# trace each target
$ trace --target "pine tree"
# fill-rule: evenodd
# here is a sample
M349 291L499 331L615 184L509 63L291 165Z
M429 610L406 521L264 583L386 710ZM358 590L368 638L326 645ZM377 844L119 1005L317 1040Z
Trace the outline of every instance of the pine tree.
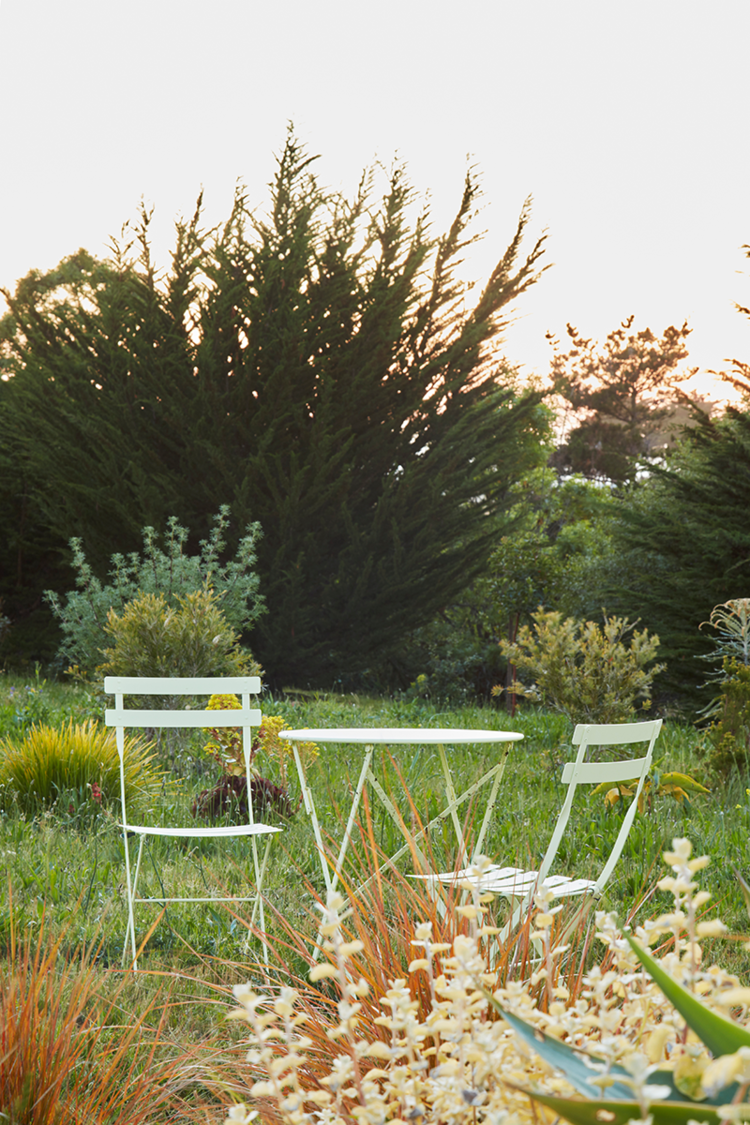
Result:
M688 398L681 386L698 370L687 371L679 366L688 356L685 342L690 331L686 323L680 328L669 326L659 338L648 328L635 332L630 331L635 317L630 316L608 336L603 346L584 338L575 327L566 326L573 347L565 354L555 350L551 371L555 389L572 409L577 420L554 455L553 464L560 470L621 483L635 477L639 462L663 454L666 447L665 424L674 413L676 405Z
M11 311L0 329L0 343L10 375L0 398L0 436L4 447L15 434L10 472L29 489L52 550L78 534L91 562L103 567L114 550L136 550L144 523L160 528L172 513L202 539L219 504L229 503L236 532L255 519L263 528L258 567L269 611L252 640L253 649L276 682L321 682L360 669L430 614L480 569L505 526L502 510L511 480L539 460L548 420L537 393L519 393L504 375L496 350L506 307L539 278L543 238L518 265L529 210L524 207L515 236L472 308L464 309L466 295L453 270L472 238L467 230L479 195L475 176L468 174L458 216L444 237L432 238L426 213L409 222L416 201L402 168L394 169L381 203L374 203L370 176L350 201L322 190L300 145L291 133L279 161L267 217L256 219L241 191L226 224L212 231L202 230L200 206L191 220L179 222L171 269L158 279L150 258L147 214L141 213L134 246L116 245L112 261L100 264L81 251L49 276L30 275L8 299Z
M667 673L660 678L662 686L693 707L706 702L713 691L700 693L709 669L698 657L711 649L710 630L700 631L715 605L748 595L750 580L750 411L729 407L724 416L713 420L696 410L696 425L686 430L667 468L656 468L651 477L622 505L623 517L614 527L617 570L612 572L616 582L608 593L607 605L640 617L651 632L657 632L661 641L659 657L667 662Z

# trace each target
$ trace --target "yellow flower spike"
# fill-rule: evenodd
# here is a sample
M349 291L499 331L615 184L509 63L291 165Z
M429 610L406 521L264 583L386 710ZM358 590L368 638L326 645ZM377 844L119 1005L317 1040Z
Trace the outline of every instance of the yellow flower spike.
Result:
M741 1047L737 1052L711 1060L705 1068L702 1078L702 1086L707 1096L714 1096L720 1090L734 1082L745 1083L750 1075L750 1069L748 1065L750 1058L750 1049Z
M334 976L338 976L338 971L335 965L329 964L325 960L318 965L314 965L307 975L312 982L325 980Z
M720 937L728 933L728 929L724 923L717 919L697 923L696 928L697 937Z
M745 1006L750 1005L750 988L744 987L736 987L728 989L717 994L716 999L720 1004L727 1006Z
M409 972L415 972L419 970L428 970L430 962L426 959L422 958L414 960L409 964L408 969Z
M275 1088L272 1082L266 1081L258 1081L251 1087L250 1092L254 1097L272 1097L275 1093Z
M368 1057L390 1061L393 1055L393 1049L378 1039L370 1044L364 1053Z
M673 867L682 865L688 862L692 851L692 845L690 841L685 838L673 838L673 851L663 853L664 862L668 865Z
M234 1105L229 1110L224 1125L248 1125L256 1119L258 1115L258 1110L248 1110L244 1103L239 1103Z
M657 1064L663 1059L665 1046L673 1033L673 1029L666 1024L662 1023L649 1035L646 1045L646 1051L648 1059L651 1064Z
M342 942L339 948L340 955L345 958L363 951L364 947L364 943L359 939L356 939L347 943Z
M705 868L710 862L710 856L702 856L688 862L688 868L692 874Z

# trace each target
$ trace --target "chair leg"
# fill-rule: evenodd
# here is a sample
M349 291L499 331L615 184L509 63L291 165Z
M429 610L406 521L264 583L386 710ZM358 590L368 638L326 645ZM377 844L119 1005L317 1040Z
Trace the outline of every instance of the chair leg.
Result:
M269 965L268 952L268 946L266 938L265 915L263 899L263 883L271 842L271 836L267 841L262 860L259 866L256 837L252 837L252 843L253 855L256 878L255 888L256 892L251 919L251 925L255 924L256 915L260 914L260 930L262 938L264 964L267 970Z
M126 861L126 880L128 903L128 924L123 944L122 967L125 965L128 937L130 936L132 948L132 965L133 971L137 971L137 955L135 937L134 910L134 904L141 863L144 841L144 836L140 836L138 853L135 871L131 886L130 877L129 846L126 833L124 833L124 842Z

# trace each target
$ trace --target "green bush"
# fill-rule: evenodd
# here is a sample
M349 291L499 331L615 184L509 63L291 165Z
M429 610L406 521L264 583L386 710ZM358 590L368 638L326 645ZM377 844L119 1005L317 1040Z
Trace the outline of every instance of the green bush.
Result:
M71 722L65 727L35 726L19 740L8 738L0 741L0 806L5 808L14 803L26 814L34 815L55 805L62 794L73 791L103 807L120 799L120 769L114 730L104 729L91 721L78 725ZM140 737L126 738L126 799L136 804L153 799L162 791L164 779L162 772L154 765L150 746Z
M605 618L603 627L592 621L580 622L573 618L563 618L561 613L541 610L532 615L533 630L526 626L520 628L515 642L500 641L501 650L512 665L533 675L537 682L529 688L515 682L510 689L567 715L571 722L613 723L625 721L632 717L638 699L643 709L650 707L650 687L654 678L665 666L660 664L645 668L654 660L659 644L658 636L635 630L635 624L618 617ZM632 634L629 647L624 643L627 634ZM506 689L499 685L492 691L496 694Z
M707 685L720 684L720 691L700 713L702 719L712 721L708 731L710 745L709 765L715 772L726 777L736 766L744 776L750 764L750 598L736 598L715 606L708 621L700 626L709 625L716 630L717 635L712 638L714 651L700 658L719 665L709 676Z
M723 660L723 682L717 705L711 707L714 720L709 728L708 736L711 747L709 758L709 767L725 777L737 766L743 776L747 774L750 763L750 666L734 658L728 657Z
M177 597L177 606L170 606L162 595L144 594L131 601L119 616L113 608L109 613L105 631L114 643L104 651L104 663L99 670L102 675L127 676L182 676L186 677L260 675L261 669L250 653L240 648L239 639L220 610L217 596L209 589Z
M157 532L151 526L143 529L144 548L142 557L135 553L125 556L117 553L111 557L110 584L104 585L94 576L85 556L81 539L70 540L77 589L67 594L64 604L55 592L47 590L45 596L60 624L64 638L57 656L64 666L72 665L89 674L101 663L103 651L107 644L106 630L110 609L120 614L132 600L143 594L160 595L169 606L177 606L181 597L208 588L212 590L227 622L238 631L248 629L265 610L263 598L258 592L259 580L253 569L256 561L256 544L261 535L260 524L251 524L239 545L235 559L224 565L218 560L225 547L225 533L228 526L228 506L221 506L209 539L201 542L199 556L185 554L188 533L173 516L167 521L166 551L159 549Z

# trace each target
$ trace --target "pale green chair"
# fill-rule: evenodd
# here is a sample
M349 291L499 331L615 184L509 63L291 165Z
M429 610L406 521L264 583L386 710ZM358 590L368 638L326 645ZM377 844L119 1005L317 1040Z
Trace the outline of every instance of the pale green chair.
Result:
M538 869L532 870L494 864L486 865L480 875L476 865L456 871L427 875L428 880L450 886L459 886L475 894L493 893L511 900L511 915L498 940L504 941L526 915L536 892L543 882L558 899L589 894L595 899L601 896L622 852L638 808L638 802L652 763L654 745L662 725L662 719L647 722L615 724L585 724L576 726L571 743L578 748L575 759L564 765L561 782L567 786L567 793L548 846ZM569 821L576 792L580 785L598 785L608 782L612 787L625 783L635 784L633 796L611 850L598 877L591 879L552 871L560 844ZM586 761L590 748L632 747L646 748L637 756L604 761Z
M261 725L261 711L250 706L251 697L259 694L261 686L259 677L201 678L167 677L150 678L134 677L105 677L104 692L115 696L115 707L105 711L105 723L115 728L117 747L120 760L122 824L125 857L128 924L123 947L123 964L127 956L128 939L131 944L133 969L137 971L137 955L135 935L135 905L200 902L253 903L252 924L259 917L265 963L268 964L262 886L272 835L281 829L254 821L253 815L250 767L252 729ZM126 804L125 766L125 731L132 728L150 729L241 727L247 787L248 820L243 824L186 827L136 824L129 822ZM251 894L240 896L215 895L191 898L162 896L142 897L137 894L144 844L148 837L215 839L231 837L248 837L251 845L254 875L254 887ZM128 696L186 697L186 705L176 709L125 709L124 698ZM192 708L187 699L214 694L235 694L241 698L241 709L223 710L197 710ZM131 861L131 837L138 836L139 843L135 868ZM258 851L259 836L268 836L262 859Z

